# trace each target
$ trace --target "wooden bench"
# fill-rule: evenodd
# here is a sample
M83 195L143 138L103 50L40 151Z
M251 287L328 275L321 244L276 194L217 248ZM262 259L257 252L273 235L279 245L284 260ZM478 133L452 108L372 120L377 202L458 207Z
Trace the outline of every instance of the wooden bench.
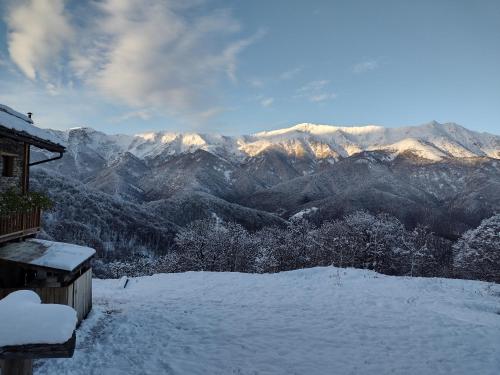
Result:
M0 361L1 375L31 375L33 371L33 359L52 358L72 358L75 348L76 336L75 332L77 320L76 311L68 306L49 304L40 304L40 298L34 292L25 290L12 293L0 302L0 346ZM40 324L41 320L45 324Z
M72 336L67 342L60 344L36 344L13 346L8 346L0 347L0 368L2 368L2 375L31 375L33 372L33 359L52 358L71 358L74 352L76 340L76 336L74 332Z

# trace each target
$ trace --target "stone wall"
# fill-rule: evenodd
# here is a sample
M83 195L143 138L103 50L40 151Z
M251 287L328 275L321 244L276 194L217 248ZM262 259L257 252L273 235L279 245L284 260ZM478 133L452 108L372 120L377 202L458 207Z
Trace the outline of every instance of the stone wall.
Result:
M22 182L23 156L23 143L14 141L7 138L0 138L0 192L3 192L9 189L13 188L21 192ZM14 161L13 176L11 177L5 177L2 175L3 167L3 159L2 155L14 155L15 157Z

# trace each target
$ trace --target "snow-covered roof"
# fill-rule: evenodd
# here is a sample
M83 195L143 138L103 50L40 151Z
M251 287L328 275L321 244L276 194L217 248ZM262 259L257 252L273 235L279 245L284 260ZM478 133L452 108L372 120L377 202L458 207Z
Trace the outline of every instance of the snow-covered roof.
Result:
M0 248L0 260L27 264L29 265L43 267L71 272L94 255L96 251L91 248L72 244L35 239L30 239L23 242L13 243L8 244Z
M33 124L33 120L25 115L20 113L5 105L0 104L0 126L13 130L44 141L59 145L64 147L63 142L49 131L37 127Z
M77 324L77 315L75 310L70 307L65 305L49 304L41 304L40 298L35 292L26 290L20 290L12 293L0 301L0 347L33 344L62 344L68 341L72 336Z

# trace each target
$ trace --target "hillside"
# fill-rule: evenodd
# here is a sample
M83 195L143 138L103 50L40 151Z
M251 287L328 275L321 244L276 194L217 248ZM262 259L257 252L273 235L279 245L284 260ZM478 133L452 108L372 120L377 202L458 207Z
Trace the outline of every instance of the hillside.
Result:
M229 273L192 272L179 274L161 274L129 280L125 289L123 280L94 280L94 311L79 329L76 352L72 359L45 360L38 363L38 374L136 374L140 373L205 374L327 374L334 372L341 374L471 374L496 375L500 366L500 317L499 286L480 282L458 280L391 277L368 271L327 267L264 275Z
M234 221L253 231L271 225L280 225L297 213L308 212L305 218L320 223L362 209L375 213L386 212L395 216L410 228L420 223L429 226L433 232L453 240L466 230L477 226L481 220L500 211L498 192L500 188L500 136L471 131L453 123L443 124L434 122L414 127L386 128L379 126L347 127L307 124L300 124L289 128L236 137L191 133L152 132L136 135L108 135L89 128L77 128L66 131L51 131L52 136L68 146L63 159L32 168L32 186L49 194L57 203L57 213L46 216L46 233L49 238L94 244L100 254L115 258L135 252L164 253L171 246L176 230L194 220L216 217L228 222ZM74 192L75 202L84 207L83 214L71 209L66 192L69 188ZM74 224L81 229L72 239L66 228ZM135 222L142 231L133 236L127 224ZM92 204L82 203L90 193L93 200ZM106 223L98 219L103 213L110 218ZM33 152L32 160L42 158L41 153Z

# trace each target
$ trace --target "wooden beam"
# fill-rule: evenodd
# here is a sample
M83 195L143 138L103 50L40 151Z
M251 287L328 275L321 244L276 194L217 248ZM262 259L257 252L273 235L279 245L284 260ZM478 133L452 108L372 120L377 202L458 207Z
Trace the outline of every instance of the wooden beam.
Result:
M29 359L52 358L70 358L73 356L76 342L76 335L74 331L72 337L64 343L60 344L35 344L12 346L8 346L0 347L0 359L6 360L15 359Z
M23 161L22 182L22 193L25 194L29 191L29 175L30 153L30 144L26 142L24 142L23 147Z
M1 373L5 375L33 375L33 359L9 359L7 360L0 360L0 369L2 369Z
M34 228L30 228L20 231L10 233L3 235L0 236L0 243L7 242L11 241L15 239L20 239L26 237L32 236L40 232L41 228L40 227L36 227Z

